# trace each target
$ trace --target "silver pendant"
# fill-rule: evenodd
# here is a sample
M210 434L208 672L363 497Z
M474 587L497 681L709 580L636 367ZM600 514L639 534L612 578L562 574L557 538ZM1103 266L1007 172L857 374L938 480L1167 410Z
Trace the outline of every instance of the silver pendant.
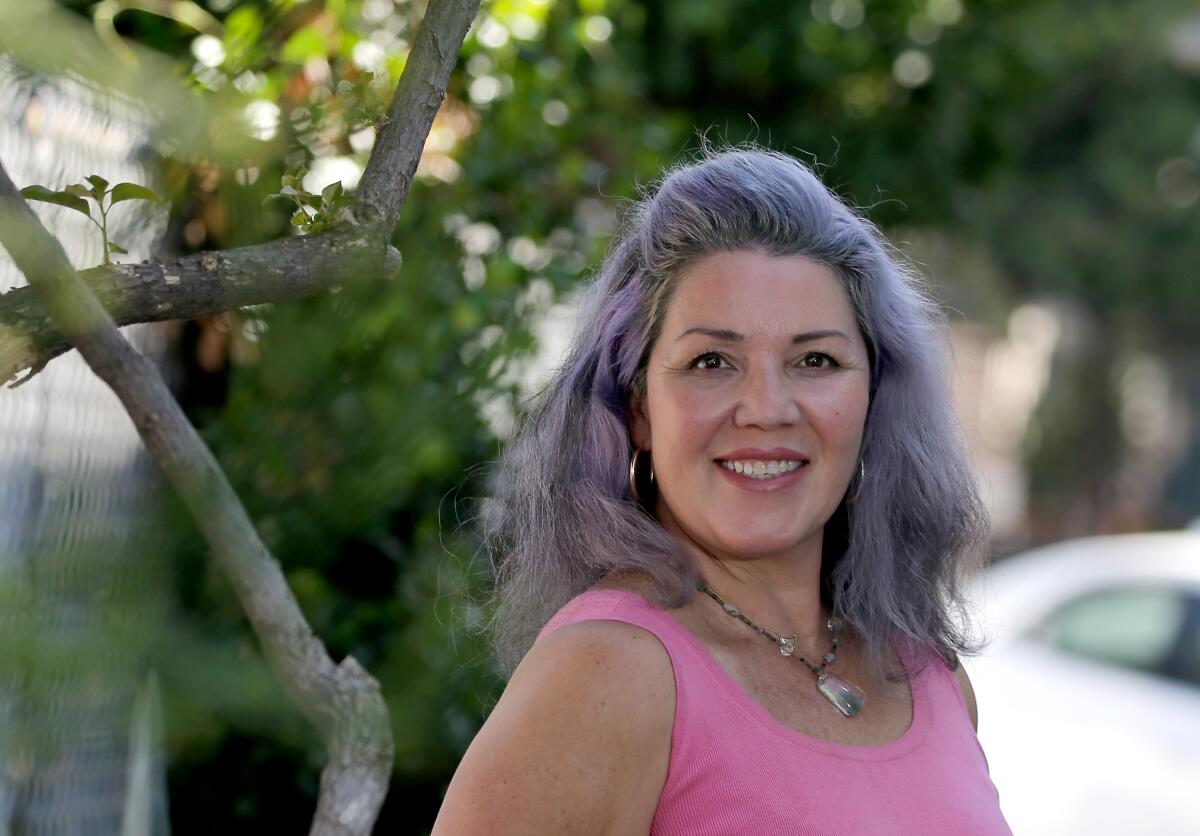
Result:
M863 691L853 684L835 675L824 673L817 678L817 689L845 716L850 717L857 713L865 703L865 695Z

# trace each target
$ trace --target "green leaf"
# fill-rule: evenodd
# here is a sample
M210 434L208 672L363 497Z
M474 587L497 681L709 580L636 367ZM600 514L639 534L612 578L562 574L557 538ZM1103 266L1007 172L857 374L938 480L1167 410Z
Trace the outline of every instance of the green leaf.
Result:
M92 186L91 193L94 198L98 201L102 198L106 191L108 186L107 180L97 175L90 175L85 178Z
M156 202L160 200L159 196L147 187L127 182L123 182L112 188L110 205L129 200L144 200Z
M260 38L263 28L262 18L258 10L252 7L243 5L229 14L224 21L226 43L239 42L246 44L253 43Z
M302 27L294 32L283 46L280 55L280 60L287 63L304 64L309 58L326 56L327 52L326 38L320 30L311 25Z
M273 199L285 199L292 200L298 207L309 206L315 209L319 209L321 204L319 197L306 192L298 191L290 187L286 187L279 193L268 194L260 205L265 206Z
M21 189L21 193L26 199L54 204L75 210L91 218L89 206L85 200L73 194L63 191L54 191L38 184Z
M329 203L333 203L343 195L343 188L341 182L337 182L330 184L323 189L321 193L323 200Z
M310 224L310 219L307 213L303 209L298 209L291 217L291 225L301 228L304 228Z
M64 192L80 198L86 198L93 197L93 190L82 184L73 184L65 187Z
M112 253L124 254L128 254L127 250L114 242L110 241L108 243L109 251Z

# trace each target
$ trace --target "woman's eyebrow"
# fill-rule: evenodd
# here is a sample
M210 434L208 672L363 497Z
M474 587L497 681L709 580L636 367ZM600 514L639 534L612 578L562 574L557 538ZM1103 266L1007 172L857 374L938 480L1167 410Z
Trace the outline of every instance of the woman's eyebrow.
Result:
M717 329L702 327L694 327L686 330L677 337L676 341L694 333L703 334L715 339L731 342L741 342L745 339L744 335L728 329ZM841 331L831 329L810 331L796 334L792 336L791 344L798 344L828 337L839 337L849 342L849 337Z

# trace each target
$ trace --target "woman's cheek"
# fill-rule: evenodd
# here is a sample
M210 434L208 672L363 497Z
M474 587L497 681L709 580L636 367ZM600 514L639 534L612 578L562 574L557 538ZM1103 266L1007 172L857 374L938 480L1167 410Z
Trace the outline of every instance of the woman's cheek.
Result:
M724 399L719 393L690 391L683 394L672 402L673 411L672 424L680 434L690 435L705 434L713 429L708 425L719 420L724 410Z

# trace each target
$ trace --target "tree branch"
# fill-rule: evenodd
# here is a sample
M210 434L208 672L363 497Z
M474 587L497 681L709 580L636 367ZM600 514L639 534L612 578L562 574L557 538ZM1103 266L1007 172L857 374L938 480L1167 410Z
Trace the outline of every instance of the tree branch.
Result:
M150 451L191 512L244 608L267 658L291 698L319 732L328 754L313 834L368 834L387 793L393 753L390 719L377 682L351 658L336 666L305 620L278 563L265 546L217 462L188 421L157 370L124 339L91 290L73 270L60 244L44 229L0 164L0 237L55 326L74 344L90 367L118 396Z
M67 342L75 346L95 373L115 391L152 454L193 515L246 612L268 660L290 696L320 734L328 754L311 834L369 834L386 794L392 765L393 745L388 713L377 682L350 657L337 666L306 622L275 558L265 547L219 465L182 412L155 367L125 342L98 295L126 322L193 316L250 304L289 299L330 287L352 272L360 255L378 266L410 187L423 147L480 0L431 0L362 181L352 221L331 233L218 253L206 253L158 265L123 266L88 273L97 293L73 270L59 242L44 229L0 164L0 239L30 283L30 291L5 294L0 330L0 361L38 369ZM34 309L34 296L49 319Z
M389 234L411 189L412 181L431 127L444 98L450 75L457 62L459 51L479 7L481 0L431 0L389 109L386 122L377 139L357 190L357 200L376 209Z
M411 189L412 180L463 41L481 0L431 0L356 195L357 205L345 216L350 219L327 233L289 238L226 251L201 253L164 262L96 268L82 272L83 278L118 325L201 317L249 305L291 300L329 290L349 277L380 268L375 261L382 241L387 240ZM16 386L27 382L51 360L70 349L70 343L40 309L30 288L19 288L0 296L0 382ZM381 267L389 275L399 268L399 254L388 248Z
M251 305L288 301L328 291L352 279L379 274L377 235L360 227L344 224L332 231L217 252L206 252L164 261L93 268L78 273L118 326L148 322L193 319ZM71 348L70 343L45 315L31 287L21 287L0 295L0 383L12 380L21 370L31 371L11 386L23 385L48 362ZM382 268L384 276L394 276L400 267L400 253L389 247Z

